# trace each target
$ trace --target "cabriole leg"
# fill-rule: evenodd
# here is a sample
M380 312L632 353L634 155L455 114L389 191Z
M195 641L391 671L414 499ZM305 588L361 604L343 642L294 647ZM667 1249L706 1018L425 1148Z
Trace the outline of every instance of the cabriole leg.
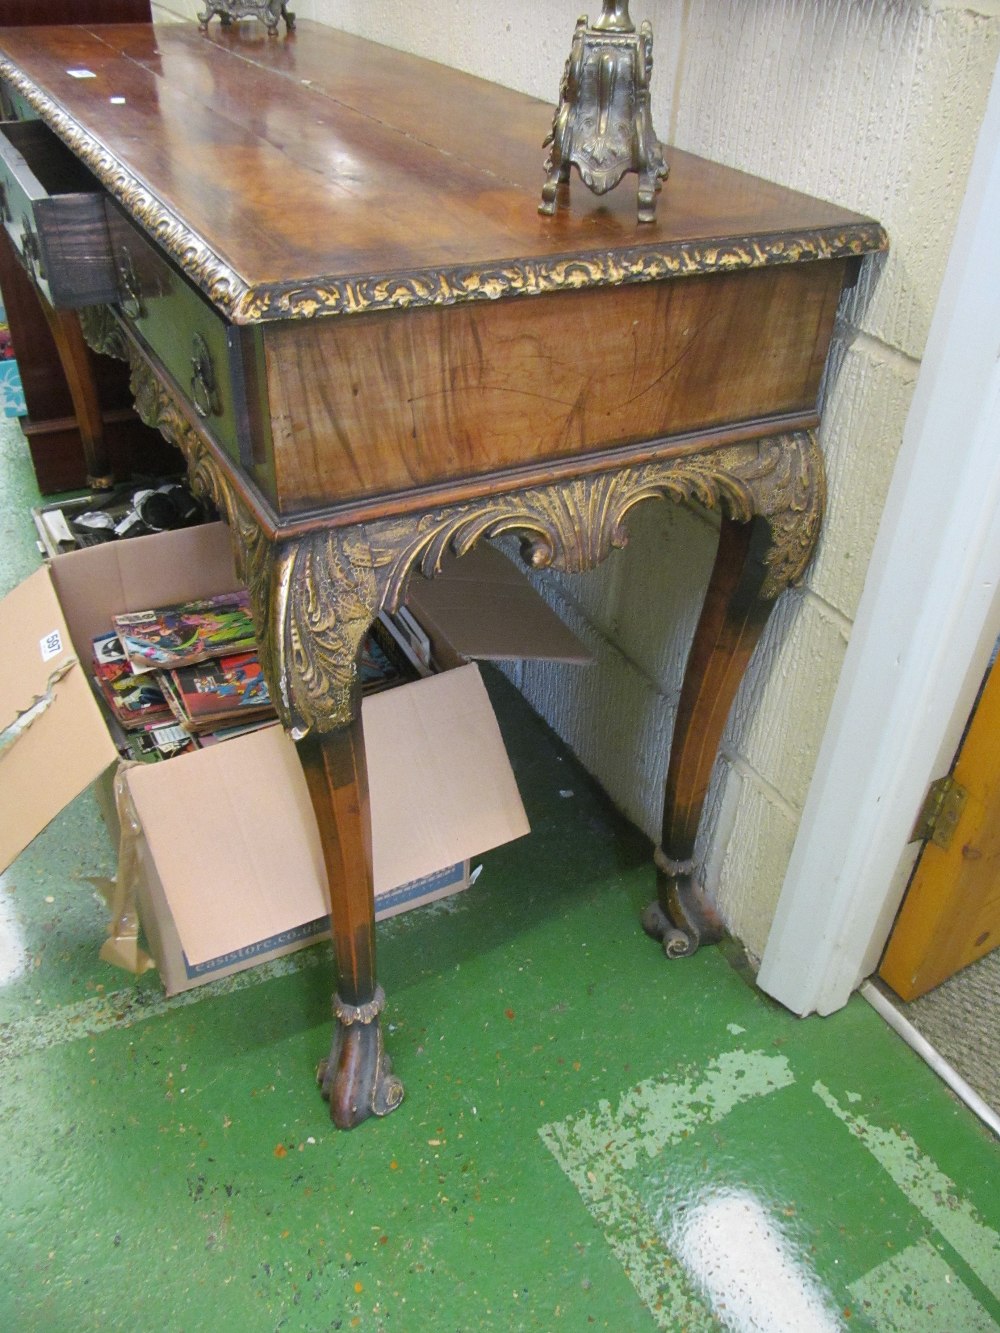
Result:
M714 567L687 664L674 731L666 783L661 845L656 849L657 897L643 914L643 926L649 934L661 941L668 958L692 954L702 943L718 940L722 924L712 903L696 879L695 844L711 774L730 708L747 666L774 604L774 597L761 595L767 572L764 561L772 542L769 522L760 518L741 524L724 517Z
M386 1115L401 1103L404 1086L394 1074L384 1047L380 1016L385 998L375 979L375 931L367 773L359 699L355 698L351 723L326 733L311 733L296 743L317 819L329 884L332 926L339 987L334 997L334 1031L330 1053L317 1074L324 1094L329 1101L331 1120L340 1128L352 1128L369 1117Z

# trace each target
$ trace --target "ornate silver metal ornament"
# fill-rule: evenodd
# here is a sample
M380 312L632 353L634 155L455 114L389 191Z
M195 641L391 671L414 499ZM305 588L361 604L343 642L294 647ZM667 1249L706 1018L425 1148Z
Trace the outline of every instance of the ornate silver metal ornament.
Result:
M249 18L254 18L264 22L269 33L273 35L277 33L280 21L284 19L287 31L293 31L295 22L295 15L287 10L285 0L210 0L204 12L198 14L199 25L204 31L212 17L218 15L223 26L229 26L233 21Z
M556 211L559 185L569 186L570 168L575 164L586 187L599 196L613 189L628 171L638 173L638 221L651 222L655 219L656 195L669 171L651 123L649 84L652 65L652 28L647 19L637 31L629 16L628 0L603 0L603 14L591 25L585 15L578 20L563 77L552 130L544 144L551 149L545 163L547 175L538 210L549 216Z

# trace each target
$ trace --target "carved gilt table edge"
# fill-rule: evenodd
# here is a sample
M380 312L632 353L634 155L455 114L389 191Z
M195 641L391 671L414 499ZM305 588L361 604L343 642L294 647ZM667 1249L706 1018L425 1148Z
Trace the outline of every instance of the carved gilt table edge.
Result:
M436 308L516 297L531 297L610 287L627 286L744 269L757 269L815 261L856 258L887 248L887 236L879 224L851 225L767 236L652 243L643 246L578 254L491 261L479 264L395 272L369 277L320 278L310 285L290 284L247 286L239 302L224 309L235 324L252 324L421 308Z
M878 222L864 218L828 227L799 229L758 236L736 236L685 241L649 241L640 246L531 258L500 258L480 263L391 272L369 277L319 276L306 282L250 283L221 258L195 229L175 214L106 148L5 56L0 53L0 77L10 83L118 201L137 225L150 235L220 311L236 325L427 307L635 284L721 272L862 256L888 248L887 234Z
M335 730L351 722L358 650L381 609L394 610L403 602L411 573L434 577L447 555L465 555L481 540L511 531L520 535L527 564L578 573L595 567L629 539L625 520L643 499L694 501L739 523L765 517L772 533L761 597L772 599L803 574L818 539L825 497L824 462L813 430L761 437L692 454L655 460L600 473L434 507L422 512L370 519L345 527L323 527L292 537L265 532L225 466L176 393L116 324L101 340L92 322L87 331L107 350L127 351L132 388L140 418L182 449L194 489L210 497L231 528L238 573L249 589L258 627L262 667L271 682L280 719L293 738Z

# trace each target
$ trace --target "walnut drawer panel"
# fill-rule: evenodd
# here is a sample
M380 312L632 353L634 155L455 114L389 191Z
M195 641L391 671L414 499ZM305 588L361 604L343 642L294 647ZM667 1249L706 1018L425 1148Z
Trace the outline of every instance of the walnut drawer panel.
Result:
M103 193L92 176L45 124L36 119L0 123L0 214L5 228L34 283L54 307L80 307L112 300L115 292Z
M126 322L162 369L166 371L209 435L232 457L251 473L266 492L270 489L266 413L256 391L259 337L254 330L233 327L113 203L109 202L107 210L118 307Z
M334 497L365 497L586 455L598 451L741 423L813 413L845 272L844 261L832 261L681 278L634 286L264 326L278 488L287 512Z

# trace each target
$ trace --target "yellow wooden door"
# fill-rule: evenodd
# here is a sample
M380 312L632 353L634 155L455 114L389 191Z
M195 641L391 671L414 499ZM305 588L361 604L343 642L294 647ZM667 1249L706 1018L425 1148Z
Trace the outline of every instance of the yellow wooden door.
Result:
M1000 945L1000 661L998 657L991 666L957 756L952 775L967 796L946 848L929 841L921 853L880 967L879 976L904 1000L913 999L929 991L963 967Z

